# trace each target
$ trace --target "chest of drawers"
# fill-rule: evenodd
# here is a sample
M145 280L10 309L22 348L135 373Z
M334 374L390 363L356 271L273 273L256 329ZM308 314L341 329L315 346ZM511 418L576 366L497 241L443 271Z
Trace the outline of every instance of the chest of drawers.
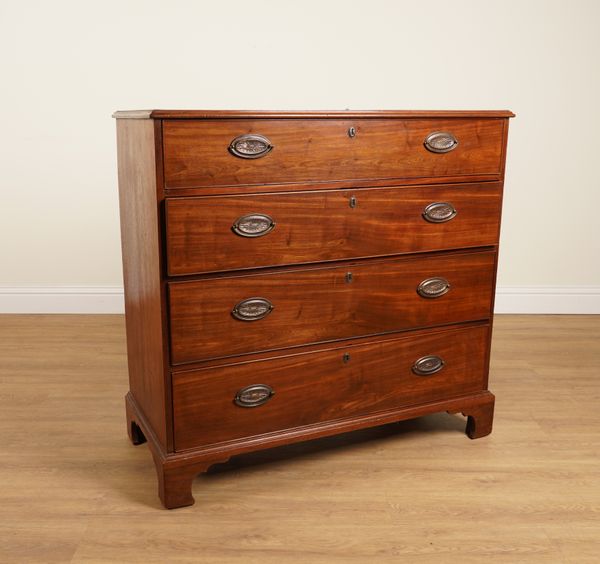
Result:
M491 433L494 397L488 389L488 369L508 120L513 114L507 111L414 112L391 111L287 112L172 111L117 111L118 163L130 391L126 397L127 430L134 445L147 441L156 465L161 500L168 509L191 504L192 479L213 464L242 453L444 411L466 415L468 436L475 439Z

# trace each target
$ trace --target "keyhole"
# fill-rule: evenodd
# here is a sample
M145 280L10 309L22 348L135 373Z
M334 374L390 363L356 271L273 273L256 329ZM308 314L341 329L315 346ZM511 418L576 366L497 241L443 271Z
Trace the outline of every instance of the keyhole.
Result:
M353 275L352 272L347 272L345 276L345 279L346 283L352 283L353 279Z
M355 196L351 196L349 200L349 205L351 208L355 208L357 204L357 200Z
M348 135L350 138L354 138L356 135L356 130L353 126L348 129Z
M349 362L351 358L349 353L344 353L343 356L343 361L344 363L348 363Z

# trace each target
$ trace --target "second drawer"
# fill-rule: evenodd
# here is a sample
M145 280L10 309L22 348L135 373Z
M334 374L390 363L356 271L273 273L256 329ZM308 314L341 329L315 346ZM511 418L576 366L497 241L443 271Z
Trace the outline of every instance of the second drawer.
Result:
M166 217L168 273L173 276L215 271L355 258L492 245L497 244L500 218L501 183L480 183L476 184L300 192L296 193L168 199L166 203Z
M489 318L491 305L495 252L487 251L447 255L366 261L342 266L297 269L281 272L217 277L169 284L169 296L171 331L171 358L173 365L281 348L436 325Z

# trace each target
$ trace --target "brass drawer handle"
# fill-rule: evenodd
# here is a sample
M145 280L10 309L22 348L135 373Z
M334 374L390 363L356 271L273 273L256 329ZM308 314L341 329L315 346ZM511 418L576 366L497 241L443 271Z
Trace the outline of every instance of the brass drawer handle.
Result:
M243 300L236 304L232 311L232 315L237 319L243 321L254 321L262 319L271 313L271 312L275 306L267 299L260 297L254 297Z
M412 367L413 372L418 375L430 375L439 372L443 368L445 363L441 357L434 355L429 355L420 358L416 360Z
M238 218L232 226L233 232L239 236L251 238L260 237L267 234L274 229L276 224L270 216L265 214L249 214Z
M442 277L433 277L422 281L417 288L417 293L424 298L437 298L442 296L449 291L450 287L449 281Z
M437 131L429 134L424 141L424 145L428 151L436 153L446 153L455 149L458 144L457 138L451 133L447 132Z
M255 407L265 404L275 393L271 387L265 384L254 384L240 389L236 394L234 398L234 403L239 406L248 408Z
M250 159L254 159L262 157L269 153L273 148L273 146L268 138L262 135L254 134L245 134L239 136L232 140L229 146L229 151L234 155L241 158Z
M428 205L423 211L422 215L425 220L432 223L443 223L452 220L457 214L457 210L450 203L444 202L436 202Z

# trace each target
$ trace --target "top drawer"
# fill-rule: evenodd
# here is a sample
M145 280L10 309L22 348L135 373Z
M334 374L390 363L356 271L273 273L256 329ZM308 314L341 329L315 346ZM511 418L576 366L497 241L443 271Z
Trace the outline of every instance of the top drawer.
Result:
M451 177L475 175L500 175L502 154L504 120L494 118L470 119L241 119L219 120L167 120L163 121L164 170L166 188L190 188L219 186L296 183L405 178Z

